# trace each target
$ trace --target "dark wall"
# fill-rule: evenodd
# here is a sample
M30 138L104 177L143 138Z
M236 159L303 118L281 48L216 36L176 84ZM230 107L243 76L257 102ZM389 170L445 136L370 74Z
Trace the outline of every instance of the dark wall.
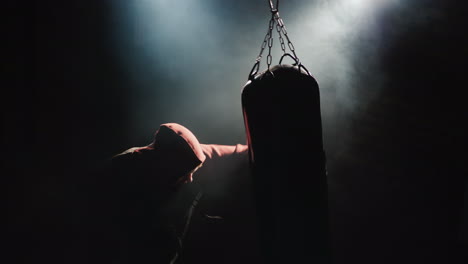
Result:
M386 77L379 94L372 102L348 115L347 126L340 126L341 120L325 120L325 130L333 133L335 138L345 137L350 140L345 149L328 148L332 233L336 263L429 263L457 263L467 246L466 211L463 201L467 185L466 124L468 118L464 96L468 46L464 6L457 1L420 1L413 1L406 13L386 12L381 18L381 26L377 32L383 40L379 60ZM35 263L43 259L59 263L86 263L87 191L92 184L103 161L128 146L139 145L132 133L148 133L148 141L154 131L134 132L129 128L131 108L128 99L132 94L133 80L113 54L109 28L120 25L112 18L111 1L42 1L32 5L11 8L12 34L5 41L8 47L5 51L16 55L14 60L7 60L7 92L3 99L3 141L6 155L3 166L7 171L7 204L9 244L14 246L13 257L24 260L18 263ZM373 88L366 85L366 72L361 72L353 85L359 87L355 100L365 97ZM364 71L365 57L354 56L353 66ZM324 133L325 146L335 146ZM425 17L419 23L410 20L415 16ZM242 1L240 5L248 7L250 1ZM297 6L305 2L293 1Z
M388 12L381 18L384 25L381 32L385 43L381 53L381 66L387 77L381 93L376 100L357 112L349 130L350 146L347 150L333 157L333 165L329 168L332 181L331 205L336 251L337 263L348 263L352 258L367 263L463 263L462 256L467 249L466 222L466 197L467 157L464 151L466 144L466 121L468 117L463 92L468 47L467 36L463 31L466 23L461 6L452 2L416 1L415 8L411 12L401 13ZM374 88L365 86L359 93L364 96ZM426 17L417 23L410 23L416 17Z
M12 69L7 79L9 87L4 106L5 123L3 137L7 152L5 166L8 176L8 228L12 235L9 244L14 246L13 257L23 259L20 263L38 262L44 260L60 263L82 263L86 256L84 242L83 224L86 219L87 193L94 180L95 173L110 156L120 151L127 144L125 136L126 108L126 90L130 85L109 51L107 2L71 2L41 1L34 5L18 3L8 9L12 19L9 25L12 35L5 40L10 45L8 53L16 55L5 68Z

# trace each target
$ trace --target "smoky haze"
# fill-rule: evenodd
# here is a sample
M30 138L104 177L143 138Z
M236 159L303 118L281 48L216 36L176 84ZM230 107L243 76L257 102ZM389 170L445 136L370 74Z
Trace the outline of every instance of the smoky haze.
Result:
M320 87L324 143L329 171L332 224L335 233L346 238L335 240L343 261L348 256L360 256L367 253L350 250L346 245L356 235L353 231L370 222L362 247L374 248L372 242L387 236L389 245L407 228L432 217L434 210L426 204L435 203L437 196L430 195L441 182L435 174L440 168L428 168L426 163L443 164L431 152L441 153L429 142L441 140L436 136L453 130L454 138L460 138L459 130L432 126L436 120L448 124L441 114L455 120L463 111L454 110L449 93L437 97L434 86L457 82L463 75L459 66L449 75L447 70L451 62L459 65L457 54L465 54L461 14L452 2L384 0L344 0L314 1L281 1L279 10L299 58L317 80ZM120 1L115 7L117 18L124 26L114 30L115 53L133 80L133 88L129 91L130 111L128 136L135 142L148 143L151 134L161 122L178 122L187 126L205 143L233 144L245 142L240 95L265 35L270 15L266 1L201 1L175 0L171 1L141 1L132 3ZM381 215L391 218L401 214L401 208L408 208L413 220L404 222L397 216L391 226L382 230L375 226L386 225ZM430 235L421 227L412 229L408 244ZM274 32L273 63L278 64L281 53L276 31ZM428 226L456 226L436 217ZM431 183L422 188L415 175L425 175ZM375 246L375 254L390 254L381 247ZM430 253L415 253L430 259ZM261 70L265 70L265 50ZM458 126L460 121L453 121L450 126ZM440 104L444 105L438 113L435 109ZM431 247L422 243L419 249ZM404 251L406 246L403 242L400 249ZM458 177L451 182L462 182Z
M203 143L232 144L245 143L245 132L241 108L241 92L267 31L271 13L266 1L204 1L175 0L171 1L119 1L113 4L113 19L118 23L111 32L114 43L113 51L132 81L132 87L128 87L128 121L126 131L129 145L121 145L121 149L135 145L146 145L159 124L167 122L177 122L189 127ZM379 19L384 12L395 12L406 7L396 0L378 1L302 1L291 1L280 1L280 12L291 40L301 61L318 81L320 87L324 143L327 154L329 167L334 168L337 155L350 152L352 137L352 120L357 120L370 102L378 96L387 76L380 67L380 54L383 38L380 32L385 24L379 24ZM273 34L273 64L278 64L282 53L275 28ZM260 71L266 69L267 48L263 54ZM287 57L284 63L292 63Z
M86 211L86 191L100 175L95 170L100 162L128 148L148 144L160 123L178 122L192 130L202 143L234 144L246 142L241 107L241 93L264 38L270 16L267 0L215 0L157 0L47 1L37 3L31 15L28 8L17 8L18 16L13 16L22 26L12 37L4 40L24 62L33 61L14 77L16 82L4 98L14 106L4 105L5 168L15 170L16 174L7 173L9 228L15 233L9 242L18 246L17 257L61 263L86 263L86 230L82 230L81 214ZM320 88L324 144L327 158L335 263L459 263L447 259L458 254L459 236L466 250L468 213L465 209L465 224L458 216L466 182L467 115L465 90L468 50L466 8L463 1L412 0L280 0L280 12L300 60L318 81ZM273 49L273 63L278 63L281 52L275 31ZM12 63L5 67L8 73L23 66ZM34 238L29 240L17 235L26 233ZM34 31L31 37L23 31ZM261 69L266 69L264 56ZM465 231L460 235L459 226Z
M199 1L175 0L171 1L120 1L114 5L114 18L118 23L113 32L115 54L125 67L134 82L128 93L131 129L128 133L141 144L147 142L158 124L165 122L179 122L193 129L203 142L230 144L246 142L240 103L240 94L259 50L267 29L270 13L266 1L228 1L222 4L218 1ZM336 133L348 127L349 118L357 107L362 107L378 93L384 76L378 65L379 37L374 34L378 29L377 20L380 13L394 6L396 1L369 3L362 1L285 1L280 3L280 12L297 53L302 62L318 80L321 89L323 118L326 145L331 149L344 148L344 138ZM273 63L278 64L281 54L277 33L274 31ZM373 87L363 96L357 94L362 87ZM265 70L267 49L264 51L261 68Z

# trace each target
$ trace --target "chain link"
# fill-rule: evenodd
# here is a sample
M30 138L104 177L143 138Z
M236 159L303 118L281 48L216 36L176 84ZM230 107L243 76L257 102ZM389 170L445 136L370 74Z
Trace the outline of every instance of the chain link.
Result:
M276 1L276 8L274 7L273 2L272 0L267 0L269 1L270 9L272 13L277 12L279 7L279 0Z
M280 60L280 64L284 56L288 56L295 60L296 63L294 65L302 66L298 58L296 53L295 48L288 35L286 28L282 19L279 14L278 10L279 0L276 1L276 9L274 6L272 0L268 0L269 2L270 8L272 15L268 25L269 25L268 30L265 36L261 46L260 51L255 61L255 63L249 75L249 78L253 78L253 76L260 70L260 65L264 50L265 50L268 45L267 66L269 72L272 62L272 57L271 52L273 44L273 31L276 25L276 30L279 36L279 40L281 49L283 54ZM286 48L286 42L288 48L292 54L287 53Z
M263 57L263 53L267 45L268 46L267 65L269 70L272 62L271 48L272 50L273 43L273 39L272 35L273 33L273 29L276 21L273 15L269 22L269 27L267 32L262 43L260 51L256 59L256 63L260 64L261 58Z
M283 52L284 55L286 53L286 49L283 37L282 36L281 27L277 19L276 28L276 29L278 33L279 38L280 46Z
M276 1L276 8L273 4L273 0L269 0L270 10L272 14L272 19L274 19L276 23L276 30L277 30L282 51L283 51L283 55L286 54L286 49L283 37L281 36L283 35L285 36L289 50L292 52L293 56L296 60L297 63L299 63L299 60L295 51L295 47L294 46L290 40L285 26L283 21L279 14L279 0ZM270 31L271 33L271 26L272 24L270 20L270 22ZM270 33L270 38L272 34Z
M269 31L268 31L264 38L259 54L256 59L255 61L258 62L260 62L264 50L267 45L267 44L269 37Z
M271 20L270 18L269 27L269 34L268 45L269 49L267 59L267 66L269 71L270 69L270 68L272 61L272 57L271 52L273 44L273 39L272 35L274 26L275 24L275 19L273 14Z
M296 58L298 62L299 60L295 51L295 48L288 35L286 28L282 19L279 15L279 13L277 13L276 12L275 17L277 24L277 31L278 29L278 25L281 29L281 33L278 30L278 32L280 36L280 43L282 38L280 34L284 35L287 41L287 43L288 47L293 54L294 58ZM284 54L285 53L285 49L283 49ZM283 42L284 44L284 41Z

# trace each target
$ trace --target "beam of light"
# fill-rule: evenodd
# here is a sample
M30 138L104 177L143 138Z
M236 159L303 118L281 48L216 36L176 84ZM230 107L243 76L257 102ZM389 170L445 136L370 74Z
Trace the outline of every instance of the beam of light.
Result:
M114 37L116 41L117 53L127 71L134 79L129 95L133 130L146 132L165 122L179 122L204 132L222 130L206 137L217 140L225 137L234 139L230 142L221 141L217 143L237 143L244 140L243 118L240 108L240 94L264 37L270 14L265 1L251 2L246 0L220 4L216 1L162 0L150 0L130 1L116 0L114 6L120 22L116 26ZM378 86L382 75L376 70L379 39L374 33L378 25L377 18L379 13L399 0L336 0L308 1L298 0L281 3L280 11L300 59L318 80L322 91L324 121L335 120L337 114L344 111L350 112L355 108L358 101L356 91L360 79L356 77L358 73L371 69L366 85ZM279 42L274 34L273 63L278 63L280 55ZM266 66L263 60L262 69Z
M218 127L224 132L233 134L232 124L236 124L235 128L237 135L233 140L242 142L243 123L240 108L240 86L244 83L237 79L230 66L235 65L239 56L232 46L237 44L228 26L218 12L205 2L181 0L169 1L140 1L132 3L122 1L116 8L124 13L124 23L128 31L122 31L116 34L120 47L118 54L127 70L134 78L134 89L129 100L133 101L132 120L134 129L148 132L160 123L167 122L177 122L193 127L199 132L202 128L214 131Z
M339 97L348 98L353 97L348 93L353 92L349 89L352 82L353 73L360 67L365 67L376 58L381 39L375 34L378 26L378 17L384 8L397 1L387 0L370 1L366 0L340 0L338 1L326 1L318 2L300 10L293 20L289 21L289 26L299 51L298 55L303 57L302 61L309 64L311 69L321 81L325 85L336 83L336 89L341 89L337 95ZM355 59L359 56L364 49L368 54L359 63L355 63Z
M399 0L326 0L306 4L293 15L283 12L283 18L302 62L317 79L321 88L322 112L326 145L330 149L345 149L347 137L342 137L342 131L349 128L352 117L358 111L362 109L377 96L385 79L385 74L379 68L379 54L382 41L380 30L380 18L382 13L398 4Z

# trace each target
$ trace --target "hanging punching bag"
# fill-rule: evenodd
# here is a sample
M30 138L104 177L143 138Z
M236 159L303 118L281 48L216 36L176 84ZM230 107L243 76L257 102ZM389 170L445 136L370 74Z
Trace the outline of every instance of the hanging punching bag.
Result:
M319 86L316 80L299 61L297 57L284 53L297 61L293 65L281 64L271 67L260 73L251 72L249 78L242 91L241 98L252 172L256 205L259 221L260 239L265 263L310 263L319 264L330 263L328 200L325 153L323 146ZM272 9L272 20L278 21L279 16L276 10ZM265 39L271 38L272 24L270 20L270 29ZM258 67L259 59L253 69ZM268 40L269 48L272 40ZM278 24L285 25L279 20Z

